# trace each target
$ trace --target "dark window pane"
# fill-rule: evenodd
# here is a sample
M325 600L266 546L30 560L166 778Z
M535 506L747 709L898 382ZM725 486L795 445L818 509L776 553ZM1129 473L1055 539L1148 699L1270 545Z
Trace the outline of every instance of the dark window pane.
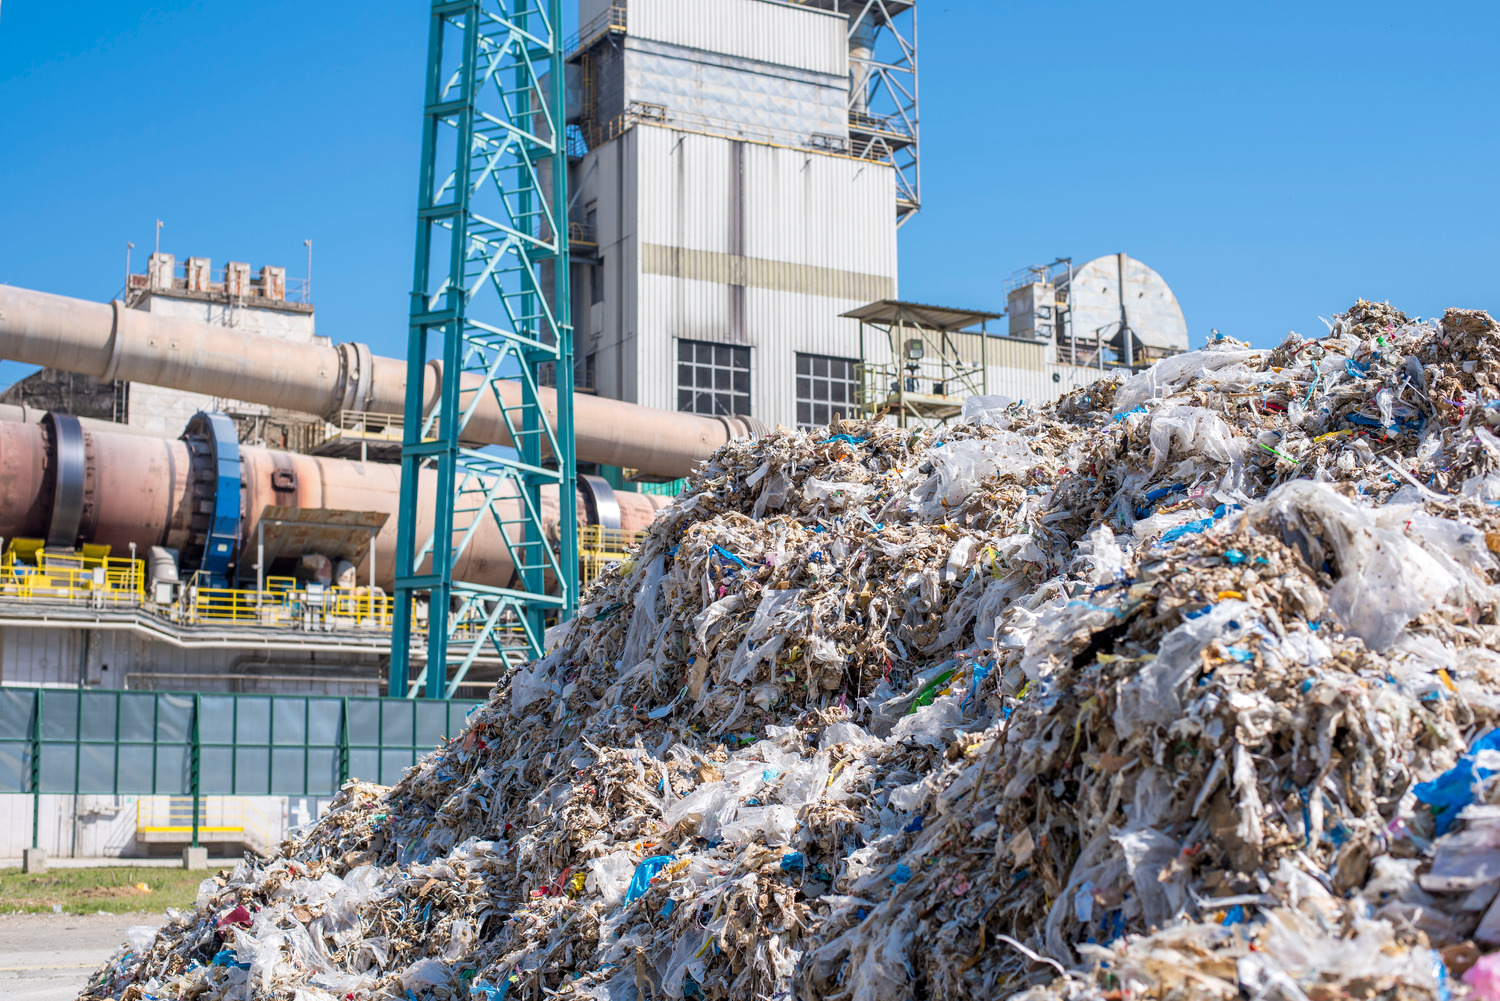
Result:
M374 749L352 749L350 753L350 778L368 782L379 782L379 751Z
M714 388L722 390L730 388L732 372L727 369L716 369L714 372Z
M699 388L712 388L713 382L713 369L710 367L700 367L696 373L696 386Z
M828 374L828 359L820 356L813 359L813 373L815 376L826 377Z
M751 414L750 405L750 401L748 396L735 396L733 402L731 409L734 414L749 416Z
M416 706L416 742L421 748L428 749L435 747L445 734L447 721L447 706L441 702L417 701Z
M805 375L809 374L811 361L810 356L799 353L796 357L796 370L799 375Z
M79 791L83 793L114 793L115 744L85 744L80 748Z
M805 377L799 377L796 381L796 387L797 399L806 400L810 398L811 388L811 380Z
M702 414L714 414L713 401L712 395L707 393L698 393L695 397L694 407L693 408L694 412Z
M400 746L410 747L413 742L413 715L411 702L403 700L399 705L389 701L385 702L382 707L382 744L387 747Z
M235 783L235 792L240 795L266 794L269 790L269 774L270 752L266 747L254 748L240 747L237 753Z
M846 401L846 383L841 381L837 381L830 384L830 398L832 402L838 403L842 403Z
M200 723L200 739L203 744L232 744L234 740L234 712L235 700L234 696L212 695L202 695L200 701L200 709L202 716ZM122 714L122 736L125 720Z
M739 370L734 372L733 389L738 393L748 394L749 390L750 374L747 370Z
M270 699L261 698L241 697L238 701L236 713L238 725L236 738L238 744L264 744L270 741Z
M678 360L682 362L691 362L693 359L693 342L684 340L678 341Z
M400 781L405 770L413 764L412 750L382 750L380 757L381 775L378 781L382 784L392 785Z
M190 740L193 697L183 695L164 695L158 696L157 737L162 742L185 742Z
M467 705L460 702L449 702L449 726L448 733L455 736L462 731L467 725L469 713L476 707L472 705Z
M312 748L308 752L308 772L307 795L330 795L338 790L338 755L336 750Z
M279 745L306 745L306 700L301 698L289 698L277 697L274 703L275 720L274 733L275 743Z
M692 412L693 395L691 391L686 389L680 389L678 395L678 410Z
M0 739L30 739L35 702L35 692L8 690L0 690Z
M119 760L118 790L121 794L134 795L149 794L152 790L153 760L152 749L148 746L143 747L122 747ZM217 751L228 754L226 749L204 749L202 753L204 762L208 761L209 755Z
M77 735L78 693L54 690L43 694L41 734L43 740L74 740Z
M825 404L820 403L813 406L814 422L820 426L826 425L829 421L829 407Z
M733 362L736 367L748 370L750 358L750 349L747 347L736 347L732 349L733 353Z
M693 383L693 366L689 364L679 364L678 367L677 383L679 387L686 386L691 386Z
M130 693L122 693L120 697L120 740L125 741L140 741L149 742L153 739L155 726L155 696L147 693L134 694Z
M811 405L806 402L797 402L797 420L799 424L811 424Z
M723 345L715 345L714 360L717 365L728 367L733 364L735 352L731 346Z
M273 793L300 795L305 793L304 769L305 765L305 752L303 748L276 747L273 752L272 761L273 768L271 789Z
M163 745L158 747L156 762L156 784L155 793L160 794L179 794L190 791L191 786L189 773L190 761L190 749L186 746Z
M29 780L29 744L18 742L0 742L0 793L18 793L26 791Z
M711 364L714 356L714 344L706 342L696 342L696 359L699 364Z
M43 743L40 752L40 791L44 793L70 793L74 791L76 745L69 743ZM44 699L44 703L50 699Z
M204 747L200 753L200 773L201 791L206 794L215 795L233 795L233 767L234 749L227 747ZM122 794L124 791L126 763L122 756L121 773Z
M84 741L114 741L115 735L117 694L110 692L81 692L82 712L80 735Z
M309 743L313 745L337 745L339 741L341 706L340 701L333 699L309 699Z
M349 699L348 704L348 740L351 745L371 746L380 744L379 718L380 702L374 699ZM371 771L361 774L361 778L367 781L375 781L375 771Z

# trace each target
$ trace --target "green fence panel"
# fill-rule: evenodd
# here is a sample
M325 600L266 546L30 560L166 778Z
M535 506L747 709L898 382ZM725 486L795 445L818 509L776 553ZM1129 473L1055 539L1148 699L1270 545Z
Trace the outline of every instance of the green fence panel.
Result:
M83 794L192 796L196 801L207 795L331 795L350 777L391 784L445 736L458 734L477 703L458 700L421 700L303 695L206 694L0 687L0 794ZM34 809L32 840L36 842L37 813Z

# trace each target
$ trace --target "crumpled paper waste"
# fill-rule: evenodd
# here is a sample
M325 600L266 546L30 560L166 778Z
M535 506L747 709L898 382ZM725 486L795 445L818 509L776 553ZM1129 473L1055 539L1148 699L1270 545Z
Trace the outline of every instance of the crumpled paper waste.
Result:
M1360 301L1319 337L1292 336L1271 351L1224 339L1036 408L999 398L972 400L961 422L933 432L866 420L728 443L703 465L635 552L590 588L578 616L550 632L547 656L510 674L468 723L390 789L351 782L328 813L279 847L203 882L194 908L125 947L92 977L86 998L440 998L740 999L1083 998L1446 998L1500 984L1500 622L1500 328L1481 311L1416 322L1388 305Z

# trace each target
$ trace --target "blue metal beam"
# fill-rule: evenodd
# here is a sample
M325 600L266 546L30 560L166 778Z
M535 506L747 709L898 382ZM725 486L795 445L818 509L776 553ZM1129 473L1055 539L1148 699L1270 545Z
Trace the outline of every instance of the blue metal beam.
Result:
M396 574L396 620L387 692L444 697L450 663L463 673L482 647L520 639L528 656L539 656L549 616L567 619L577 603L576 483L572 407L573 360L568 270L567 226L558 220L567 200L561 0L463 0L432 3L429 35L414 277L409 324L407 400ZM469 415L498 378L515 379L522 389L520 406L503 409L515 448L479 453L460 444ZM486 519L503 532L520 587L495 587L453 579L453 567ZM412 685L410 667L416 601L428 601L427 658L422 685ZM415 520L424 468L435 472L434 523L430 535L419 537ZM561 543L554 548L542 526L542 488L557 488ZM443 374L435 411L423 413L425 367L432 356L441 357ZM551 383L558 394L555 424L540 403L539 388ZM520 515L500 513L496 504L520 499Z

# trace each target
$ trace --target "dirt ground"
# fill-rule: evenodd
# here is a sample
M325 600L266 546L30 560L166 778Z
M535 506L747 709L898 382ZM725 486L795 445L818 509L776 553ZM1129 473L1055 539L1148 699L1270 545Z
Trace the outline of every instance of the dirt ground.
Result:
M0 914L0 996L10 1001L64 1001L75 998L89 976L124 941L126 929L133 925L156 925L165 919L158 913L118 913L114 914Z

